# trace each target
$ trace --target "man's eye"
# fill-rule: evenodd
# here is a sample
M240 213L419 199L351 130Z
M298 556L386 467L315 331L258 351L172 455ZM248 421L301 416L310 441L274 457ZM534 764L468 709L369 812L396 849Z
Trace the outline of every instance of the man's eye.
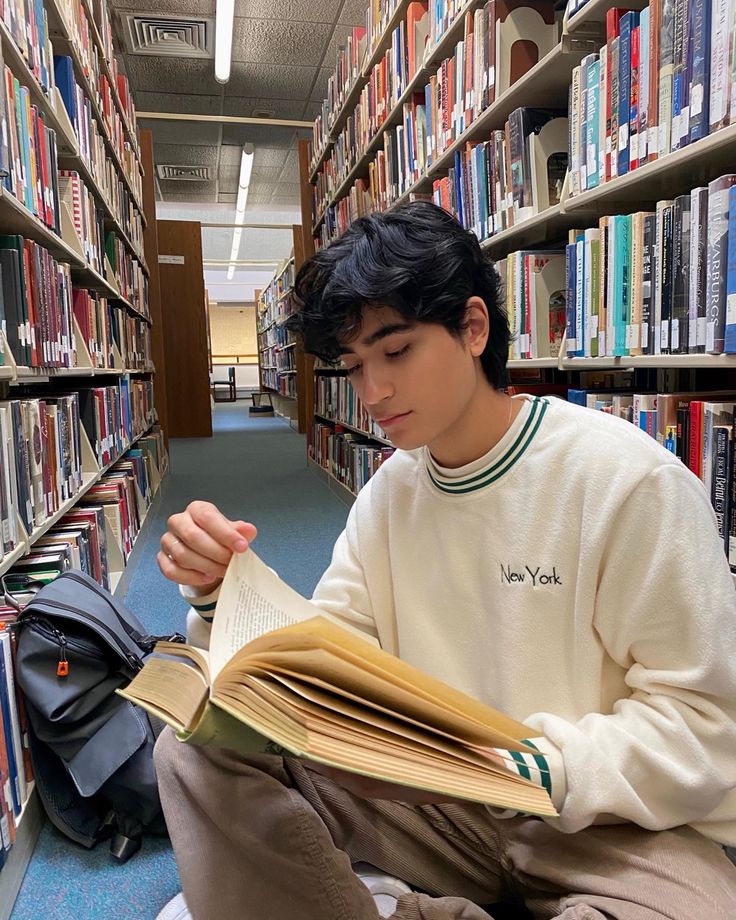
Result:
M346 372L348 376L354 375L360 368L362 366L358 365L353 365L355 366L348 367L346 368Z
M400 357L404 355L408 352L410 348L409 343L402 348L398 351L386 353L386 357L390 359L395 359Z

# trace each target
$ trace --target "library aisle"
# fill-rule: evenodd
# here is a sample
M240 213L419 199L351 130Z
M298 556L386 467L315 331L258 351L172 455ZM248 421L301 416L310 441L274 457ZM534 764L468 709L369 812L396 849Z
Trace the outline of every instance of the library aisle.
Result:
M183 630L186 607L176 588L159 573L155 559L168 517L196 498L212 501L231 519L244 518L258 525L259 535L254 548L292 586L308 596L330 559L332 547L344 524L348 508L306 467L304 439L280 418L248 418L248 404L243 401L214 407L212 439L182 439L171 442L171 468L131 559L130 583L124 601L152 632ZM125 865L113 864L105 843L90 852L74 845L47 824L42 832L11 916L12 920L36 920L40 917L72 916L77 920L107 917L117 920L143 920L155 917L159 909L180 889L169 840L146 837L142 850Z

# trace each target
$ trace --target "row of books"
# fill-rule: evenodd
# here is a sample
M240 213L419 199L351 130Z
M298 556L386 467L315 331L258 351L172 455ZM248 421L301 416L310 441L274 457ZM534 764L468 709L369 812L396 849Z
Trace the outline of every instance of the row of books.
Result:
M0 9L0 16L15 44L42 88L49 93L54 85L53 53L48 25L48 16L42 0L4 0Z
M137 122L135 105L130 92L127 77L119 72L118 63L114 55L111 15L106 0L96 0L93 4L87 5L86 9L91 9L93 19L102 45L101 52L112 77L113 85L109 85L104 69L100 76L103 111L111 134L117 130L116 124L107 113L113 110L106 97L114 87L117 91L117 96L132 134L137 137ZM89 30L85 28L85 22L82 18L86 13L84 0L64 0L66 22L74 22L71 31L82 38L89 37Z
M386 439L385 433L376 422L372 420L356 393L349 379L343 375L330 375L320 374L315 376L314 410L316 414L330 420L356 428L370 436Z
M109 155L96 119L91 101L75 78L73 62L69 56L54 56L56 82L77 139L81 157L91 173L100 189L108 209L137 248L142 250L143 232L142 218L133 197L118 171L116 164Z
M598 55L587 55L574 71L570 95L570 135L571 191L573 195L602 184L717 131L736 120L736 94L732 90L736 77L736 55L733 48L736 35L736 10L730 0L652 0L642 12L611 8L606 15L606 42Z
M122 540L118 548L126 559L152 496L161 469L162 443L160 430L144 438L91 490L42 537L35 542L30 553L18 560L5 575L5 584L21 605L31 598L23 590L27 576L47 584L71 568L87 573L106 589L112 589L112 541ZM14 662L17 637L12 627L18 617L15 608L3 602L0 608L0 868L4 865L15 842L17 823L28 797L34 775L28 744L28 718L22 692L14 679Z
M670 393L666 394L576 390L570 390L568 396L570 401L616 415L629 421L648 433L676 455L702 481L714 507L719 534L722 539L732 570L736 572L736 466L734 460L736 449L734 419L736 407L734 393Z
M559 203L567 168L567 118L564 110L521 108L512 111L503 130L493 131L489 140L468 144L456 151L447 175L433 182L432 199L457 217L460 222L483 240ZM426 168L427 149L421 126L423 105L406 102L408 130L402 125L383 134L384 147L369 166L367 179L357 179L350 193L327 211L320 241L325 245L343 232L358 217L376 210L386 210L416 183Z
M31 104L29 88L22 86L7 66L2 64L3 81L0 90L0 171L3 176L3 186L45 225L56 232L60 233L60 213L57 180L58 163L55 131L46 125L44 119L37 106Z
M496 264L505 294L505 302L512 338L509 355L510 360L554 358L558 356L566 330L566 260L564 252L549 250L521 250L513 253Z
M0 516L2 520L2 546L4 554L10 552L52 515L81 488L83 479L84 451L81 432L83 427L100 467L108 465L128 447L133 439L151 427L155 419L149 405L151 394L146 392L146 382L123 378L118 387L82 389L70 394L29 396L0 402L0 431L3 443L0 449Z
M401 124L396 131L396 147L406 168L400 170L402 192L418 179L506 88L522 76L558 41L553 2L526 4L492 0L481 9L465 14L463 38L457 43L452 55L441 62L424 87L403 104ZM406 74L411 68L411 54L417 55L416 47L409 47L409 36L414 36L415 43L423 42L426 32L419 19L397 28L395 42L375 70L342 134L336 142L335 150L317 177L314 196L315 220L330 204L337 190L393 109L408 82Z
M72 312L72 283L69 266L54 259L47 250L35 242L17 235L0 236L0 289L2 296L0 307L0 322L16 365L28 367L71 367L74 363L74 350Z
M336 479L356 495L380 466L394 452L392 447L378 447L362 436L335 425L315 422L312 430L309 450L311 458L330 473Z
M117 156L127 179L139 201L142 199L142 177L136 151L126 136L121 116L113 103L111 88L102 69L85 7L81 0L63 0L59 6L70 31L71 43L94 98L95 105L100 108L102 117L102 128ZM135 132L135 122L130 126Z
M145 321L113 306L108 299L97 292L74 288L73 293L73 311L79 327L82 339L89 353L94 368L112 368L116 367L114 350L116 346L125 369L132 370L146 370L152 366L150 326Z
M597 228L571 232L567 248L567 354L573 356L708 353L736 353L736 174L723 176L672 200L658 201L655 211L602 217Z
M366 47L366 29L362 27L353 27L344 44L337 47L337 59L335 71L329 76L326 97L323 101L320 113L316 117L313 128L311 165L312 169L325 150L330 140L331 130L338 113L342 108L352 88L360 75Z
M113 275L114 283L122 298L132 305L137 311L146 317L150 317L148 294L148 278L140 261L130 253L120 237L112 231L107 234L105 242L105 250Z
M290 375L296 373L296 354L295 343L291 343L286 346L275 348L275 358L277 371L281 375Z

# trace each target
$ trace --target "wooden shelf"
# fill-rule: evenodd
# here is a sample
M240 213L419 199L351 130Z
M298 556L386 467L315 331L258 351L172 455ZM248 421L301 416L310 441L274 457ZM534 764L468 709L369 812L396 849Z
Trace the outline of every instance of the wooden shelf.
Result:
M596 188L590 189L566 200L564 204L564 212L577 215L581 211L587 210L599 214L621 213L635 206L637 210L642 210L646 204L655 204L659 200L673 198L733 170L736 153L736 124L732 124L692 144L643 165L621 177L614 178Z
M334 418L315 412L315 417L329 423L338 425L350 431L365 437L368 439L381 443L388 446L393 447L393 444L388 440L379 436L370 433L366 431Z
M482 241L480 245L482 249L491 253L495 259L500 259L514 251L548 242L558 242L563 231L577 225L580 221L579 214L574 218L563 210L562 205L557 204Z
M566 33L573 34L586 28L597 27L605 27L606 17L608 10L619 6L618 0L589 0L584 6L569 18L566 24ZM627 0L626 10L641 10L648 6L649 0ZM603 37L605 38L605 31Z
M324 468L312 458L308 456L307 461L308 466L322 476L323 479L330 489L349 506L353 504L357 495L351 490L337 479L331 472Z
M681 369L695 368L706 369L731 369L736 370L736 354L728 355L688 354L664 354L662 355L651 355L590 358L578 358L560 357L559 364L559 370L614 369L658 368Z
M531 369L554 368L558 368L559 362L559 358L537 358L533 359L512 359L508 360L506 365L508 369Z
M56 259L81 268L87 268L86 264L81 256L58 235L44 224L4 187L0 187L0 224L4 233L19 234L27 238L32 239L48 250Z

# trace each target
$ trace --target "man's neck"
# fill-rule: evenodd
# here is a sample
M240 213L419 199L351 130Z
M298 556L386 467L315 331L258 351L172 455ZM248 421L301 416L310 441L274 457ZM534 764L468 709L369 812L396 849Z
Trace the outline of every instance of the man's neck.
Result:
M475 392L465 410L455 423L428 446L431 454L436 463L442 467L454 469L469 464L483 456L495 447L507 432L518 410L516 404L505 394L495 389L485 381Z

